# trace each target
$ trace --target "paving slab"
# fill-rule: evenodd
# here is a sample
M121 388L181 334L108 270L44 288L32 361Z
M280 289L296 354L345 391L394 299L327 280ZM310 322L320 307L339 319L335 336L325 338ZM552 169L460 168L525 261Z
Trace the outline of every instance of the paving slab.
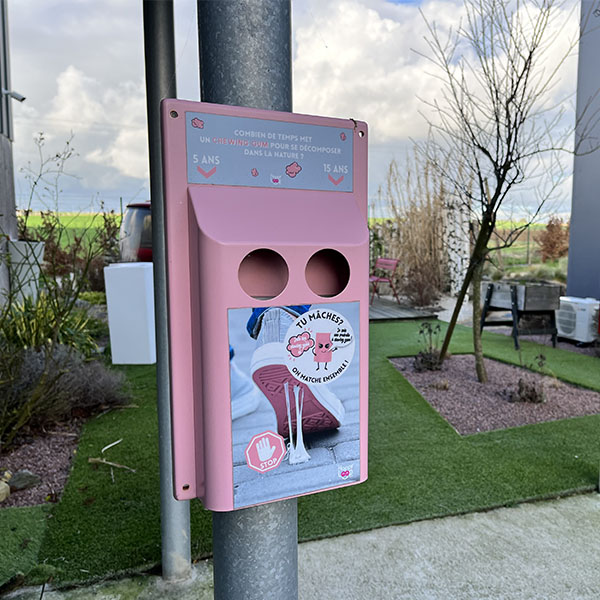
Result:
M598 568L600 519L600 496L595 493L556 500L525 504L485 512L425 521L299 544L299 600L330 600L336 598L347 600L404 600L594 600L600 596L600 572ZM211 561L194 564L194 579L181 583L166 583L158 576L143 576L63 591L46 588L42 600L208 600L213 598ZM40 600L41 587L21 589L6 596L11 600Z

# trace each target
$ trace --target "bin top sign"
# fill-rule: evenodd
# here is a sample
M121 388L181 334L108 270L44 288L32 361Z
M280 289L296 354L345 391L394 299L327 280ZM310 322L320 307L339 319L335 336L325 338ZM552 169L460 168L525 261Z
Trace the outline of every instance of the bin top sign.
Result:
M337 127L189 111L185 113L186 125L187 167L188 183L197 184L256 187L347 192L353 192L353 129Z

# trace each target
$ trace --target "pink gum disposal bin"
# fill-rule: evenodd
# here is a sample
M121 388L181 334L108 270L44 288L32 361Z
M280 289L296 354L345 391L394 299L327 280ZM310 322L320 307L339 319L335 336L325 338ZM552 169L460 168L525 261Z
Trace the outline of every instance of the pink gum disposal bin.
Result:
M166 205L174 473L174 492L177 499L200 498L207 509L225 511L358 483L367 478L368 310L367 127L360 122L166 99L162 105L164 170Z

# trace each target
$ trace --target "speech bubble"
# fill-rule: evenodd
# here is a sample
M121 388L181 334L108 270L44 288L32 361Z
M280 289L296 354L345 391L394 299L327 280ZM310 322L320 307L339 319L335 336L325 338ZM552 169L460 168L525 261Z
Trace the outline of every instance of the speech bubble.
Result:
M338 328L332 335L332 341L336 348L341 348L347 346L352 343L353 339L352 333L345 328Z
M301 356L305 352L314 346L315 343L308 332L304 332L297 336L292 336L288 341L287 350L293 356L297 358Z

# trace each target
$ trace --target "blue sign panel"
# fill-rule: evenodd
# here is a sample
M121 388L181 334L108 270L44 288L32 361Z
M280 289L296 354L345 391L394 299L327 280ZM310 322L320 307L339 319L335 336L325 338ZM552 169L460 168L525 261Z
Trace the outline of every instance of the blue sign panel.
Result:
M186 131L188 183L195 184L238 186L349 192L353 191L353 129L343 128L191 112L186 112Z

